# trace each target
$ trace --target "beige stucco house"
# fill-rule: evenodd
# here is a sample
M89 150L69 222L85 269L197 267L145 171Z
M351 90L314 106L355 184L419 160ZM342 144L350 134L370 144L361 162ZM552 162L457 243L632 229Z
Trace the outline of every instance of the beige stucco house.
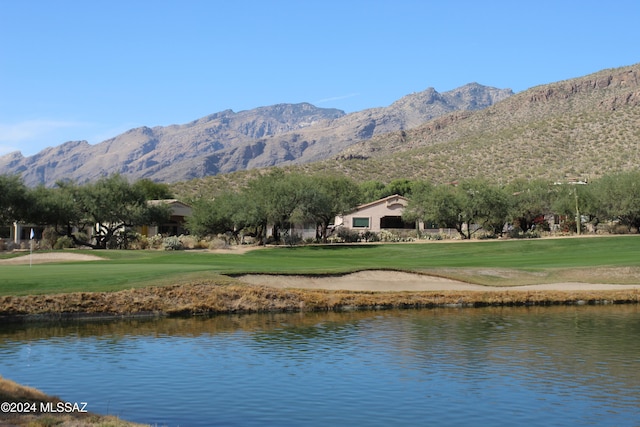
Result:
M358 231L364 231L379 232L386 229L416 229L416 223L407 223L402 220L402 214L408 203L408 199L402 196L396 194L379 200L358 206L355 210L350 213L343 216L337 216L335 220L335 227L343 227ZM424 226L419 223L420 229Z

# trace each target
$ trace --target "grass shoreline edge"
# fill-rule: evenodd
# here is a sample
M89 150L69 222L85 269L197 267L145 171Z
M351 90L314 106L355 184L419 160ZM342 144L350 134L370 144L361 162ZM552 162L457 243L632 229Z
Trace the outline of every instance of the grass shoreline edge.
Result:
M278 288L265 285L247 284L233 277L221 275L219 280L212 279L171 285L142 287L110 292L78 292L54 294L11 296L0 296L0 320L10 322L49 321L86 319L122 319L129 318L281 312L330 311L455 307L576 305L593 304L640 304L640 289L636 287L611 290L586 290L582 289L564 290L501 289L469 290L391 291Z

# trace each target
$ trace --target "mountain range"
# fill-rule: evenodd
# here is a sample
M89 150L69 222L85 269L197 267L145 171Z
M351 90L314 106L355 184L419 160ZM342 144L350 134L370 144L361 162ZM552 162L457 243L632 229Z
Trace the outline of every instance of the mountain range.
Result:
M387 183L394 179L427 180L435 184L450 183L465 179L477 178L504 184L517 180L543 179L550 182L589 181L605 175L628 170L637 170L640 166L640 63L635 65L603 70L584 76L534 87L505 98L488 107L473 111L457 110L440 116L407 130L400 130L374 135L369 139L355 142L338 154L323 160L284 167L289 170L307 174L332 173L349 176L358 182L373 180ZM258 169L213 176L172 184L172 189L178 197L186 199L215 195L223 188L238 188L258 174Z
M405 96L387 107L372 108L348 114L338 109L319 108L308 103L274 105L237 112L226 110L180 125L136 128L94 145L84 141L70 141L27 157L17 151L0 157L0 174L20 174L26 184L52 186L59 180L69 179L84 183L112 173L119 173L132 179L147 178L156 181L171 183L241 170L272 166L311 163L339 155L354 144L397 131L405 132L433 119L455 111L474 111L484 109L513 95L512 90L492 88L473 83L441 94L432 88Z
M460 179L481 178L504 183L519 178L530 180L538 178L561 182L574 179L589 180L620 171L637 169L640 165L640 63L630 66L604 70L585 76L538 86L518 93L480 111L460 111L447 114L407 131L392 132L353 144L330 163L358 179L379 179L383 181L399 178L427 179L435 183L451 182ZM325 169L330 166L326 163L316 166Z

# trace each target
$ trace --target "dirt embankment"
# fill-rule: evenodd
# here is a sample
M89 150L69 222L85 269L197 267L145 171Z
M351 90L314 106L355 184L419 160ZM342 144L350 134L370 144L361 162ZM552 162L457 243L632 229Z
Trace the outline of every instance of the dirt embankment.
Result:
M219 282L212 281L157 287L149 287L113 292L84 292L50 295L8 296L0 297L0 317L17 319L95 316L184 315L289 311L320 311L354 309L411 308L451 306L532 305L602 303L640 303L640 288L621 285L608 290L584 288L577 284L570 289L537 289L529 287L515 290L498 288L469 290L392 291L310 289L286 288L286 280L278 287L261 284L246 284L236 280L222 278Z
M437 276L396 271L362 271L339 276L262 275L245 275L234 279L224 276L214 280L158 287L149 287L113 292L80 292L65 294L14 296L0 296L0 318L12 319L94 316L186 315L249 312L290 311L311 311L382 308L410 308L446 306L533 305L600 303L638 303L640 299L640 285L616 285L569 282L537 285L498 287L473 284ZM70 253L42 253L3 260L0 263L32 263L97 260L98 256Z

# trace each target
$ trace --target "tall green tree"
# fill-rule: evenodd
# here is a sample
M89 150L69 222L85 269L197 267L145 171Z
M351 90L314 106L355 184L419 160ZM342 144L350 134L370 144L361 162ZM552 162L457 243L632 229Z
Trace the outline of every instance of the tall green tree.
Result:
M414 182L408 179L395 179L389 182L383 189L380 194L379 198L383 198L389 196L397 194L409 198L412 194L412 190Z
M500 234L507 215L508 202L505 193L499 188L480 180L466 180L455 186L449 185L432 186L427 183L420 183L414 186L412 200L407 208L408 212L403 216L408 220L422 219L426 223L444 227L456 229L462 238L469 239L480 229Z
M628 171L605 176L601 178L589 185L592 189L594 201L591 203L595 208L591 208L601 221L608 220L616 220L630 229L633 228L640 230L640 171ZM586 189L580 188L578 193L579 199L579 206L588 204L585 195Z
M29 196L31 203L27 221L33 223L52 227L59 236L68 236L77 242L87 240L84 236L84 230L94 227L91 219L84 214L84 210L82 205L77 198L81 188L74 182L60 181L52 188L41 186L35 188L30 191Z
M164 222L169 216L169 206L149 204L143 188L130 183L123 177L116 174L82 186L72 182L58 182L56 188L37 187L31 194L33 208L29 216L32 221L54 227L58 233L69 237L78 245L101 249L109 247L120 233L128 228ZM91 230L88 236L84 230Z
M76 199L81 204L85 220L87 219L95 225L94 235L95 243L94 247L101 248L106 248L118 232L123 229L148 224L155 224L165 221L169 216L168 206L149 204L144 189L128 182L126 178L116 174L109 177L102 178L95 182L81 187L76 194ZM84 242L85 246L89 242Z
M15 221L24 219L29 206L29 201L27 195L28 189L24 184L22 178L18 175L0 175L0 225L7 225Z
M168 184L162 183L158 183L146 178L134 181L133 186L136 190L140 190L144 194L146 199L151 200L155 200L172 199L173 195Z
M501 234L507 218L509 204L507 196L505 192L501 187L491 184L485 180L467 180L460 183L460 190L466 195L464 204L468 219L478 225L485 231L495 234ZM471 237L472 231L467 222L467 238Z
M509 218L513 225L523 231L531 230L536 220L548 214L554 213L552 209L556 193L555 189L549 182L542 180L531 180L519 179L512 182L506 186L505 190L509 198Z
M314 185L308 176L300 174L286 174L279 170L277 170L265 179L264 183L265 189L264 197L261 198L265 204L268 223L273 226L273 237L276 241L280 241L280 235L283 230L286 234L294 222L303 222L311 218L311 207L314 206L314 201L320 197L318 188Z
M359 184L359 187L361 196L360 203L368 203L382 198L385 191L385 184L379 181L373 180L365 181Z
M434 185L426 181L418 181L413 183L412 190L412 195L403 213L403 220L407 222L425 221L425 225L430 228L435 226L438 224L431 218L432 222L428 222L427 219L432 216L429 211L432 207L431 205L433 196L435 189Z
M202 236L231 233L236 233L238 228L242 228L244 224L239 225L235 214L244 207L239 202L238 194L231 193L224 193L212 200L208 199L200 199L193 203L193 209L192 214L187 220L187 227L191 233Z
M317 225L317 237L323 242L327 242L328 226L334 221L336 216L345 214L352 210L357 206L361 196L360 189L352 179L345 177L332 175L312 176L310 184L314 189L314 198L308 201L308 211L310 219L314 219Z

